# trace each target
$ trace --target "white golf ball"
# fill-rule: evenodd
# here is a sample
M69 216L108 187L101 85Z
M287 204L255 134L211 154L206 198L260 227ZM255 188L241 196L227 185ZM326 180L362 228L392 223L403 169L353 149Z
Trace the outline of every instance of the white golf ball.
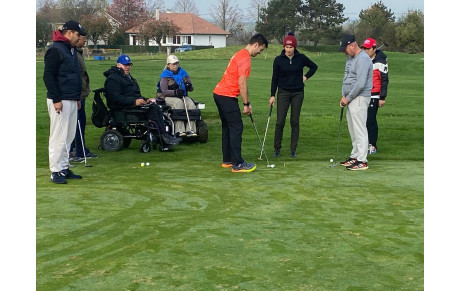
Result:
M148 162L146 162L146 166L150 166L150 163Z
M141 162L140 166L143 167L145 166L144 162Z
M331 157L330 162L332 163L334 161Z

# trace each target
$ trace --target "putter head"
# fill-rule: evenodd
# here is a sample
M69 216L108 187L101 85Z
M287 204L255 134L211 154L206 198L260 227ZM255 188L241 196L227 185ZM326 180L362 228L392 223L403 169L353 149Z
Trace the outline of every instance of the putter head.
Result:
M259 160L263 160L260 156L258 159Z
M329 167L336 167L337 165L337 163L336 163L329 165Z
M276 167L275 166L274 164L268 164L267 167L272 168Z

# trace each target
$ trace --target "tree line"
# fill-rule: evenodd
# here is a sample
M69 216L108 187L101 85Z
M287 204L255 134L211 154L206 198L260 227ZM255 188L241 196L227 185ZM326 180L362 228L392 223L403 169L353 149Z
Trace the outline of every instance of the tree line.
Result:
M424 52L424 13L418 10L408 12L397 19L392 11L380 1L360 11L358 19L351 21L344 15L345 6L333 0L251 0L248 11L243 11L234 0L217 0L209 7L208 14L214 24L230 33L234 39L239 37L243 45L247 37L257 31L263 34L274 43L282 43L283 38L290 32L294 32L300 43L314 46L337 43L343 33L354 34L361 41L369 37L376 39L378 43L387 43L392 51L398 51L410 53ZM67 20L72 19L79 21L88 33L88 39L95 43L102 39L107 45L127 45L124 32L136 26L139 31L138 39L143 43L147 43L151 38L161 45L161 39L167 36L174 37L180 30L174 23L154 19L157 11L163 12L167 11L198 14L194 0L176 0L170 8L166 9L164 0L113 0L110 5L107 0L39 0L37 4L36 23L36 47L44 47L50 43L53 29L52 23L63 23ZM116 27L113 22L119 22Z

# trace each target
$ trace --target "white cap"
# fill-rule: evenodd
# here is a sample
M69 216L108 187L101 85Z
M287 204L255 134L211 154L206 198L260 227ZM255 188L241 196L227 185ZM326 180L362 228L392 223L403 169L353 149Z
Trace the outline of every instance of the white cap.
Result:
M179 62L179 58L178 60L177 56L173 55L169 55L167 58L167 64L173 64Z

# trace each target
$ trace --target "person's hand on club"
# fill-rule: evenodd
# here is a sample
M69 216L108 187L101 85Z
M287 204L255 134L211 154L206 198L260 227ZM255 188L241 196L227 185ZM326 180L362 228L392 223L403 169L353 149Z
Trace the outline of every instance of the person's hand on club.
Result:
M340 101L340 106L343 107L349 104L349 103L348 99L344 96L343 95Z
M243 114L250 115L252 114L252 106L250 105L245 105L243 109Z
M275 96L271 96L269 100L269 105L272 106L274 105L275 101Z
M183 97L185 95L185 91L181 89L176 89L175 91L175 95L178 97Z
M156 99L154 98L149 98L147 101L148 104L156 103Z

